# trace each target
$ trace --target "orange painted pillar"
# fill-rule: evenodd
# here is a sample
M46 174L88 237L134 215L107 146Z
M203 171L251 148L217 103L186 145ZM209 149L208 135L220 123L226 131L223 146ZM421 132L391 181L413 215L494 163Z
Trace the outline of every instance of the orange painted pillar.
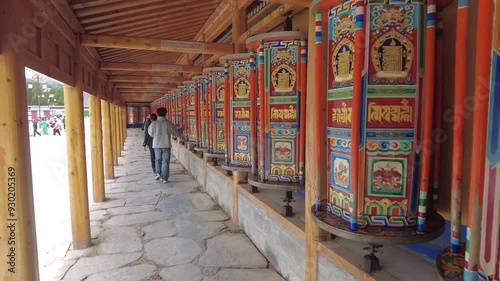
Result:
M434 97L435 55L436 25L435 26L436 10L436 5L435 0L428 0L427 5L427 12L426 47L425 56L424 99L425 101L423 113L424 118L423 123L423 131L422 152L421 165L420 186L419 205L417 225L417 232L424 232L426 218L428 190L430 183L430 173L432 146L433 113L434 107Z
M455 62L455 87L454 110L457 114L454 114L453 149L452 172L452 179L451 224L451 249L456 253L460 252L461 222L461 213L463 178L464 130L465 117L463 113L465 112L465 102L467 87L467 35L469 0L459 1L457 18Z
M488 233L483 237L490 240L491 228L500 226L491 221L486 223L484 229L481 228L482 219L487 220L493 217L494 207L484 212L486 215L483 219L483 194L485 187L485 173L488 178L488 186L498 184L494 169L485 170L488 126L490 130L488 143L499 141L492 135L499 132L499 120L494 118L488 120L489 110L497 112L500 108L489 108L490 94L490 88L495 92L498 88L498 81L493 80L490 87L490 83L484 83L490 80L492 67L492 52L493 16L494 6L493 1L479 1L476 47L475 83L472 140L472 146L470 172L470 189L469 194L466 250L465 254L464 281L479 281L478 275L481 244L481 231ZM492 104L498 104L498 92L492 96ZM489 268L488 273L494 275L500 265L496 264L496 270ZM491 248L487 251L492 251L495 245L491 244L483 248ZM487 255L485 257L483 264L486 265ZM498 275L491 279L498 280ZM491 259L496 260L498 256L493 258L490 254ZM490 200L494 200L495 196L492 196ZM494 152L493 148L488 152ZM488 154L492 160L492 154ZM499 33L497 29L495 36Z

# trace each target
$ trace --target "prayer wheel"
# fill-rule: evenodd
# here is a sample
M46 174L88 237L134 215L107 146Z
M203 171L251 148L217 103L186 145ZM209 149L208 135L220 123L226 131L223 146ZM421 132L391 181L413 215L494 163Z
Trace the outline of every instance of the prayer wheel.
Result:
M208 125L207 119L208 111L206 102L207 100L207 76L203 75L192 76L193 81L196 83L197 107L198 105L196 122L197 124L197 130L199 130L197 143L199 144L195 147L195 151L201 151L205 152L208 151Z
M180 123L180 106L179 102L181 89L174 89L170 91L171 105L172 115L171 113L172 119L172 121L170 121L176 125L179 125Z
M224 112L229 113L224 116L224 120L226 136L226 153L224 169L232 171L250 171L252 158L251 151L251 122L255 123L255 119L252 121L250 117L252 104L255 104L255 98L252 102L251 96L256 94L251 92L255 90L255 86L250 83L250 77L253 70L250 64L250 54L246 53L227 55L220 58L220 62L224 64L225 87L224 104L225 108Z
M185 93L186 107L187 111L186 118L187 139L186 143L191 143L196 145L198 138L198 133L196 121L197 114L196 111L197 108L196 103L196 86L194 81L186 81L182 83L186 86L183 91Z
M307 33L287 31L285 32L275 32L253 36L247 40L247 47L252 50L257 50L257 77L259 93L258 104L257 148L258 162L258 174L249 177L249 183L256 187L288 190L292 189L303 188L304 179L305 119L306 75L306 43Z
M423 140L431 140L433 106L435 23L436 5L429 1L392 1L388 2L373 0L346 1L318 0L313 3L316 14L316 86L318 98L327 104L327 128L320 126L316 134L327 134L327 199L320 204L319 197L313 208L313 219L322 229L344 238L378 244L405 244L424 242L438 237L444 232L444 220L437 212L427 212L427 195L431 146ZM323 44L327 44L327 55L323 56ZM322 73L326 73L326 80L322 79ZM328 26L327 30L322 30L323 26ZM419 42L425 42L425 47Z
M150 108L145 106L141 107L141 119L140 119L143 123L146 119L150 114Z
M224 96L225 92L224 83L224 67L211 67L203 69L203 73L208 76L208 84L207 88L209 93L209 119L208 124L211 124L208 134L208 154L216 154L223 155L225 151L224 115Z
M188 131L187 120L187 113L188 115L187 105L188 101L187 100L187 87L185 86L178 86L180 99L179 97L180 107L180 115L181 117L180 124L183 129L183 139L187 140L188 136L189 130Z
M127 109L128 115L128 119L127 117L128 122L127 123L127 127L132 128L134 128L136 124L137 122L138 124L138 111L137 107L128 107Z
M181 89L175 89L174 97L175 117L175 124L177 125L181 125L182 127L182 104Z

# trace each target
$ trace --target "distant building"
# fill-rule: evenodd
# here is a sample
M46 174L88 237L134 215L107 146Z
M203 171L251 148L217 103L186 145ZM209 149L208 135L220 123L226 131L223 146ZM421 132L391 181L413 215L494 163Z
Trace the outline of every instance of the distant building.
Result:
M33 106L28 106L27 113L29 122L35 119L44 118L48 119L53 117L56 116L60 116L65 115L65 113L64 106L49 106L43 105L45 106L31 105ZM89 115L89 108L87 103L85 106L84 104L84 116L88 117Z

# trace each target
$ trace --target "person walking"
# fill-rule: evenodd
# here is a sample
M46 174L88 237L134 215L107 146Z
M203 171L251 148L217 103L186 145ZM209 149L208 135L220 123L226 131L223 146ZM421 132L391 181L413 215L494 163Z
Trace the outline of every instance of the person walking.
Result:
M37 119L36 118L33 122L33 127L34 133L33 131L33 136L36 137L37 133L40 137L41 135L38 131L38 123L39 123Z
M155 114L151 114L145 121L143 126L143 130L145 130L145 136L144 140L143 145L144 148L149 147L151 161L152 169L153 173L156 174L155 167L155 152L153 146L153 137L148 133L148 129L152 122L156 121L157 119L157 115Z
M53 129L53 135L54 135L58 134L60 137L61 135L60 131L62 126L61 122L59 118L56 118L55 123Z
M172 123L166 120L167 109L163 107L157 108L158 119L150 124L148 130L149 135L153 137L153 146L155 153L156 167L156 175L155 180L163 179L163 183L167 183L169 176L169 168L171 148L171 143L170 141L171 135L180 136L182 132L182 128L178 128Z
M44 135L48 135L48 126L45 118L43 118L41 122L41 127L43 136Z

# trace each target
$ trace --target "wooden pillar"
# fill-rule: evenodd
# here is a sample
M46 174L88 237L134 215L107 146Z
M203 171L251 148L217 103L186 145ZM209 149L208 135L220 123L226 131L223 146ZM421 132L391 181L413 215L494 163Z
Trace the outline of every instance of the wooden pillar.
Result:
M232 9L233 13L232 18L232 33L234 49L234 53L242 53L246 52L246 46L245 42L239 42L240 36L245 32L247 28L246 23L247 25L247 20L246 9L239 9L238 4L238 0L232 0Z
M21 10L28 5L27 1L21 0L0 5L0 87L1 91L0 114L1 139L0 144L0 182L1 186L0 193L0 280L39 280L33 194L28 122L26 113L27 103L26 84L23 58L21 50L24 46L14 44L9 39L18 36L24 40L21 36Z
M102 139L102 125L101 118L102 120L101 109L101 91L102 89L100 80L101 80L100 70L98 70L96 77L96 91L95 95L89 95L90 135L91 154L92 170L93 198L94 203L105 201L104 181Z
M207 164L208 158L206 154L207 153L203 153L203 192L206 192L207 188Z
M74 71L75 87L64 85L64 97L65 109L69 114L66 115L66 134L69 182L70 198L70 206L72 229L72 241L73 249L83 249L91 246L91 240L88 199L86 161L85 152L85 144L83 106L83 87L82 75L83 59L79 35L77 35L76 45L74 48Z
M115 103L114 105L115 99L115 90L114 88L109 102L110 116L111 139L112 145L111 144L112 152L112 156L113 166L117 166L117 156L116 135L116 131L115 110Z
M125 142L127 135L127 128L126 111L126 107L125 103L123 103L121 109L121 122L123 135L122 136L122 150L124 151L125 146ZM140 111L140 108L139 109Z
M248 176L248 172L237 171L233 171L233 222L234 224L239 225L238 212L238 196L239 192L238 189L238 185L241 183L246 183L247 181Z
M125 133L126 129L123 124L127 124L124 121L124 116L123 114L124 110L124 106L120 101L119 110L119 117L120 139L120 148L122 152L124 150L125 138ZM120 154L121 156L121 153Z
M113 145L114 157L113 162L114 160L114 166L118 166L118 162L119 152L120 148L118 140L118 131L117 110L117 106L116 91L115 91L111 105L112 122L113 134L112 132L113 140Z
M326 71L322 71L326 68L326 44L322 44L321 40L326 41L327 28L326 23L322 23L322 17L321 10L310 9L309 13L308 54L307 77L307 91L309 94L306 98L306 112L316 112L306 116L306 140L307 154L305 158L305 186L306 190L305 209L306 235L306 281L316 281L318 278L318 240L322 240L321 234L323 233L312 219L311 207L317 204L319 209L320 199L326 198L325 192L326 180L326 141L324 131L325 110L326 100L325 96L326 86Z
M102 122L103 133L104 151L104 163L105 179L114 179L113 151L112 142L112 130L110 108L110 103L106 100L101 100Z
M122 156L121 153L122 152L121 147L122 149L121 140L121 131L120 112L119 114L120 110L119 99L115 100L115 121L116 127L115 125L116 133L116 138L115 138L117 150L116 149L117 155L117 159ZM118 162L117 160L117 164L118 166Z

